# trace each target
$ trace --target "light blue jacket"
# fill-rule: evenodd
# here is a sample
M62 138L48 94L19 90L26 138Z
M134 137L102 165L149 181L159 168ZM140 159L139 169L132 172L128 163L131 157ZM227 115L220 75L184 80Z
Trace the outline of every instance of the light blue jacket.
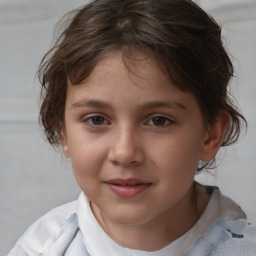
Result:
M117 244L102 230L91 210L89 201L82 192L77 200L56 208L47 213L35 222L25 233L19 240L11 251L8 256L108 256L152 255L150 256L161 255L183 256L256 256L256 226L252 225L246 220L246 216L239 206L230 199L222 195L218 188L214 188L211 198L204 212L196 224L185 234L175 241L159 251L155 252L146 252L124 248Z
M256 256L256 227L252 225L246 220L242 219L232 220L228 220L222 219L217 222L206 234L198 239L185 255L186 256ZM78 224L77 215L73 214L66 222L61 229L45 249L42 256L63 256L61 255L70 256L90 256L85 246L82 235L79 229Z

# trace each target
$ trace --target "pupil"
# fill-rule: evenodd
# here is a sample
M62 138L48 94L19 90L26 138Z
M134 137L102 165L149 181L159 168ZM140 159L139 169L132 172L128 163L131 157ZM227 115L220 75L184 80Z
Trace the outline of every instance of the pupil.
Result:
M92 118L92 121L94 125L99 125L103 124L104 120L104 118L99 116L96 116Z
M156 117L152 119L154 120L153 121L154 125L159 126L166 124L165 123L165 118L163 117Z

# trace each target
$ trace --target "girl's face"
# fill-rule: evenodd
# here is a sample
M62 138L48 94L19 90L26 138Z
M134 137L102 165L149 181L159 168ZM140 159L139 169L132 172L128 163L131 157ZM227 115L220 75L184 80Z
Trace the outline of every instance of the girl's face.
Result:
M185 215L189 218L191 203L191 188L200 157L204 154L208 134L205 129L200 109L195 97L190 93L177 89L161 70L153 59L149 56L142 55L135 60L127 60L129 71L123 62L121 53L113 53L100 61L87 79L80 85L73 85L69 82L68 87L65 111L65 129L62 141L64 154L71 158L74 173L78 183L85 194L91 200L92 208L97 216L102 216L107 225L133 225L137 226L170 219L178 215Z

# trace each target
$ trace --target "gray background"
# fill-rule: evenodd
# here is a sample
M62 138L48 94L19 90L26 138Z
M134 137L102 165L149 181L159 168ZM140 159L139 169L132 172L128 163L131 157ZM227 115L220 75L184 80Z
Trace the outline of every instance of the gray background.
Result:
M45 141L37 122L39 87L35 77L35 73L42 56L51 45L53 28L57 20L66 12L86 2L81 0L0 0L0 126L0 238L0 255L5 255L28 226L40 216L50 209L66 202L76 199L79 189L73 177L69 161L64 158L59 152L55 152ZM197 2L214 16L222 25L228 47L233 56L237 78L233 80L233 93L237 98L250 126L247 133L240 143L221 152L219 167L214 174L202 174L196 178L205 183L218 185L225 194L231 197L241 205L247 213L249 218L256 223L256 170L254 163L256 156L256 33L256 1L247 0L202 0Z

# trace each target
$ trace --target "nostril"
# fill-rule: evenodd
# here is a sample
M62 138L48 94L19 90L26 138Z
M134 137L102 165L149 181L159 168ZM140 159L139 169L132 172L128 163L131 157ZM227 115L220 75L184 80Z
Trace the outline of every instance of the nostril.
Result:
M108 158L111 163L116 166L120 166L124 167L135 166L141 164L144 160L144 156L142 151L137 149L125 151L123 149L122 151L120 150L114 149L116 150L111 150L109 153Z
M119 161L111 161L114 166L118 166L125 167L135 166L139 164L138 162L134 161L129 162Z

